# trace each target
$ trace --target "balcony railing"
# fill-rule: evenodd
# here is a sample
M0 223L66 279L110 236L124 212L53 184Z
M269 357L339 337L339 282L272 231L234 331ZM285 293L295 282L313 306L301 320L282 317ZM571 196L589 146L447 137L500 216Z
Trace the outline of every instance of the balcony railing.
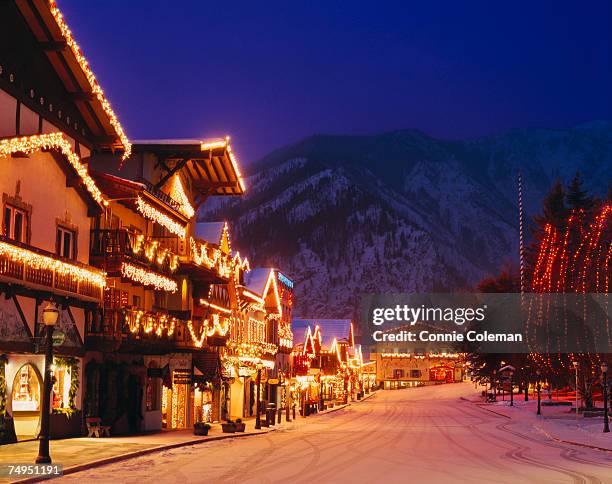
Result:
M111 275L120 272L122 262L127 261L137 262L157 272L164 273L169 275L175 272L178 267L179 260L177 254L159 240L130 232L124 229L113 229L109 230L95 229L91 231L90 246L90 254L92 263L101 268Z
M101 301L103 296L104 278L102 272L94 268L78 262L61 258L53 253L17 242L0 235L0 276L19 281L28 285L41 286L45 288Z
M149 181L143 178L142 177L139 181L146 187L146 191L153 195L153 196L167 205L179 213L181 207L180 203L174 199L169 195L159 189Z

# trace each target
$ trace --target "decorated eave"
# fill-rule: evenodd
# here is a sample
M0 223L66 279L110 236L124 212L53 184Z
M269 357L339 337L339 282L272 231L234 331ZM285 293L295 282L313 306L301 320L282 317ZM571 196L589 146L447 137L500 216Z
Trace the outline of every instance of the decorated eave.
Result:
M159 224L167 228L169 232L183 239L186 237L186 229L189 219L180 211L178 202L174 201L167 195L152 189L147 183L136 182L101 172L93 172L92 175L107 199L116 201L151 221Z
M66 185L74 188L88 205L89 209L89 215L93 216L101 212L102 207L108 205L106 198L94 179L89 173L87 167L73 150L71 144L61 132L28 136L0 139L0 157L13 157L17 158L27 156L39 151L45 151L50 153L64 172L66 176Z
M156 185L159 189L175 174L181 172L189 181L193 192L197 193L196 208L210 195L240 195L244 193L245 189L236 157L229 142L229 138L212 140L181 139L141 140L134 141L133 148L134 153L153 153L157 155L164 173Z
M189 244L190 257L181 264L181 271L189 276L193 281L205 283L213 283L226 284L232 276L236 278L236 282L240 283L243 273L250 271L250 266L247 258L242 258L239 252L232 253L229 235L229 230L227 222L213 222L209 223L197 223L196 228L196 233L199 237L190 237Z
M10 24L16 33L24 21L34 37L34 46L48 61L65 91L60 96L56 78L42 78L37 80L34 66L23 69L33 81L41 85L28 87L33 106L47 118L56 118L62 129L78 140L85 140L84 145L93 144L94 148L122 152L124 158L130 157L131 145L119 121L55 2L51 0L16 0L11 2L1 2L8 5L3 8L3 13L14 17L5 19L3 26ZM22 62L31 61L49 77L45 72L50 70L43 65L43 59L37 57L31 59L22 59ZM30 48L31 44L19 40L20 44L15 46L15 52ZM9 81L13 82L21 73L17 71ZM69 111L75 107L77 112L71 119ZM19 79L21 85L24 80ZM53 97L62 97L54 100Z

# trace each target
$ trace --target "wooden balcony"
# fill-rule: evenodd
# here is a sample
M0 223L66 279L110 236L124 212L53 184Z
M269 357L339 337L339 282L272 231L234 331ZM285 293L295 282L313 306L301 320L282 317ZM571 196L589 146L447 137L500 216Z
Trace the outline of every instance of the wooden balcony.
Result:
M168 312L146 312L140 309L131 307L125 308L114 307L105 309L102 317L91 318L86 328L85 342L88 349L107 351L132 352L139 354L163 354L169 352L194 349L193 344L185 332L185 322L175 318Z
M221 252L219 248L212 244L208 244L203 241L191 238L183 240L178 237L155 237L152 239L159 242L160 247L167 248L179 256L180 264L179 273L186 275L196 284L223 284L228 282L232 274L232 260L231 256Z
M13 241L0 235L0 278L12 283L16 282L36 290L48 291L63 296L71 296L90 301L101 302L103 296L104 278L102 272L92 267L74 261L61 258L53 253Z
M92 264L104 270L110 277L121 276L121 267L123 262L130 262L147 268L155 272L168 276L176 272L179 262L178 255L166 244L161 243L160 240L132 233L124 229L113 229L109 230L95 229L91 231L90 246L90 259Z

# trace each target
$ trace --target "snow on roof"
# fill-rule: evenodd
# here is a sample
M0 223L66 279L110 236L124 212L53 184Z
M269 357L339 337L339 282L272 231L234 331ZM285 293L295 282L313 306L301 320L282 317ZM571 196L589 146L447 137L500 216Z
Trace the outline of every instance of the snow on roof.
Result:
M201 150L223 148L229 146L228 138L213 138L205 139L183 138L162 138L158 139L146 139L132 140L132 144L141 145L193 145L200 146Z
M132 144L151 145L200 145L204 141L197 139L189 139L171 138L166 139L150 139L132 140Z
M253 292L258 295L262 296L265 289L266 285L271 269L269 268L254 268L256 269L251 269L251 271L245 274L244 278L245 282L245 286L249 291Z
M202 223L196 223L195 234L196 232L196 237L213 244L220 245L221 239L223 234L223 230L225 226L225 222L206 222Z

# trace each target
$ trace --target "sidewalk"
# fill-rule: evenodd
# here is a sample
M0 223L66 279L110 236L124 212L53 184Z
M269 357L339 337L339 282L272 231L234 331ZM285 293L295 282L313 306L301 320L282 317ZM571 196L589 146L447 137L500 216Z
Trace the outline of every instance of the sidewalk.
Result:
M149 434L130 436L121 436L106 438L89 438L85 437L50 441L50 453L54 463L63 465L64 474L67 474L125 459L173 448L224 439L246 437L266 434L274 429L274 427L254 430L254 422L248 421L245 433L223 433L220 424L213 424L208 436L196 436L191 429L166 431ZM33 440L0 446L0 463L5 464L33 464L38 452L38 440ZM0 478L0 483L16 482L16 479ZM35 482L30 480L21 480L25 482Z
M355 401L304 417L297 415L295 420L287 423L283 412L282 423L259 430L254 430L255 418L244 419L247 430L243 433L222 433L221 424L213 424L208 436L196 436L191 429L163 431L149 434L130 436L119 436L107 438L91 438L83 437L50 441L50 453L54 463L62 465L64 474L69 474L115 462L169 449L219 440L263 435L274 431L292 427L296 424L307 425L312 419L341 410L352 404L356 404L377 394L372 392L359 401ZM33 464L38 452L38 439L0 446L0 464ZM18 479L0 478L0 483L19 482L37 482L41 479Z
M568 406L549 406L541 405L541 415L537 416L537 400L529 396L530 400L526 403L522 394L514 397L514 406L511 407L507 395L505 401L500 401L493 403L484 403L482 399L477 397L464 399L486 410L507 418L519 424L530 427L550 439L555 441L612 452L612 433L603 433L603 417L584 418L580 413L577 418Z

